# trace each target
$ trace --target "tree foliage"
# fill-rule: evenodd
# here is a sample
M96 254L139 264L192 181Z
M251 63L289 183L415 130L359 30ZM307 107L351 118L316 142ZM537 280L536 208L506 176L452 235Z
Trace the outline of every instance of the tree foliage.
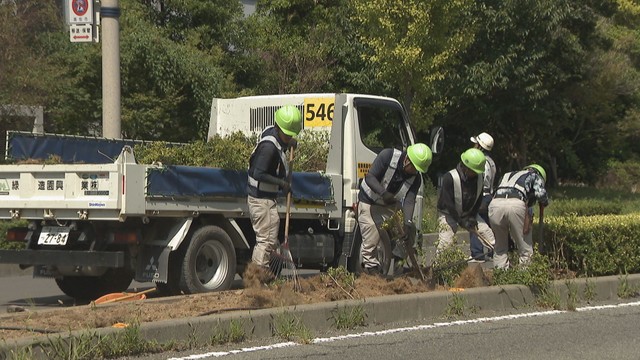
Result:
M313 92L353 92L392 96L404 102L418 131L426 131L431 123L444 126L447 133L445 153L434 161L432 172L453 168L461 151L470 146L469 137L485 130L497 140L493 155L501 172L512 170L534 161L545 166L552 182L564 179L592 182L614 162L637 161L640 150L640 4L634 0L405 0L258 0L257 13L244 18L238 1L208 0L121 0L120 31L122 91L122 129L126 138L185 142L205 139L212 98L255 94ZM63 1L0 0L0 104L43 105L46 131L80 135L101 134L102 113L101 44L71 44L62 16ZM4 115L1 127L27 129L19 118Z
M427 1L415 0L405 1L383 0L353 0L354 18L360 26L357 30L360 39L366 46L366 51L360 55L375 69L375 75L381 80L390 84L399 91L400 98L411 112L417 115L417 109L421 109L421 116L413 116L418 127L425 128L430 122L429 115L443 108L445 97L440 92L441 88L439 84L448 77L453 65L457 63L459 54L473 41L472 24L468 17L475 1L465 0L443 0Z

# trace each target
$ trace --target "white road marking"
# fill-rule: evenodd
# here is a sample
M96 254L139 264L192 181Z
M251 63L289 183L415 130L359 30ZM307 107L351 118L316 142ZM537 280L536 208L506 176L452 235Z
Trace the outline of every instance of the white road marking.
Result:
M569 312L570 311L553 310L546 311L516 314L492 317L485 317L473 319L434 323L429 325L420 325L409 327L396 328L371 332L364 332L331 337L319 338L312 339L311 343L315 344L333 342L348 339L370 337L405 332L425 330L444 327L508 320L560 314ZM188 360L203 359L213 357L221 357L236 354L262 351L303 345L295 342L284 342L270 345L244 348L233 350L190 355L191 356L170 358L167 360ZM640 301L613 305L591 306L576 308L577 312L586 311L591 311L636 306L640 306Z

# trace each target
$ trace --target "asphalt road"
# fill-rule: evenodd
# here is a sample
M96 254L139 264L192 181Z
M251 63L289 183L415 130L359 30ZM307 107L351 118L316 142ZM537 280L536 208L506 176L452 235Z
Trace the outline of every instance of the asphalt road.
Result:
M230 359L344 359L388 360L393 359L491 359L529 359L533 360L548 359L638 359L640 355L640 346L638 342L640 317L640 301L607 308L580 308L575 312L559 312L549 311L487 316L484 321L468 320L402 324L400 328L394 327L360 329L331 339L331 334L316 338L313 344L303 345L295 343L253 343L186 353L169 353L129 359L169 359L178 360L223 358Z
M76 305L75 300L67 296L59 290L53 278L34 278L30 275L18 275L16 276L0 277L0 314L7 313L7 308L15 306L24 307L30 310L38 310ZM130 287L130 291L141 291L153 287L153 283L143 283L133 282Z

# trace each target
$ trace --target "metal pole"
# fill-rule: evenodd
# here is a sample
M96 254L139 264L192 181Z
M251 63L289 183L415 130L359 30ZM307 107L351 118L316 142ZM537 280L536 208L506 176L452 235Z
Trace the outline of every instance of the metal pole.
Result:
M103 137L118 139L122 138L121 131L121 98L120 73L119 21L120 11L118 5L118 0L102 0L101 4L102 46L102 84L103 106Z

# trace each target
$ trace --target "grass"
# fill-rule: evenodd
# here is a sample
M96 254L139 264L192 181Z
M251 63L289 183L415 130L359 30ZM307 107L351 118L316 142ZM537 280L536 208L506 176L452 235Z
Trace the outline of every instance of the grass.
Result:
M465 315L466 301L463 296L459 294L453 293L447 304L447 309L446 307L444 316L449 319L452 318L460 317Z
M332 318L334 325L335 329L341 330L354 329L358 327L366 326L366 319L367 315L362 306L349 307L345 307L341 308L337 306L332 312L331 320Z
M311 331L303 324L299 317L294 314L287 312L275 316L272 323L272 330L274 335L286 341L294 341L305 344L310 343L313 338Z

